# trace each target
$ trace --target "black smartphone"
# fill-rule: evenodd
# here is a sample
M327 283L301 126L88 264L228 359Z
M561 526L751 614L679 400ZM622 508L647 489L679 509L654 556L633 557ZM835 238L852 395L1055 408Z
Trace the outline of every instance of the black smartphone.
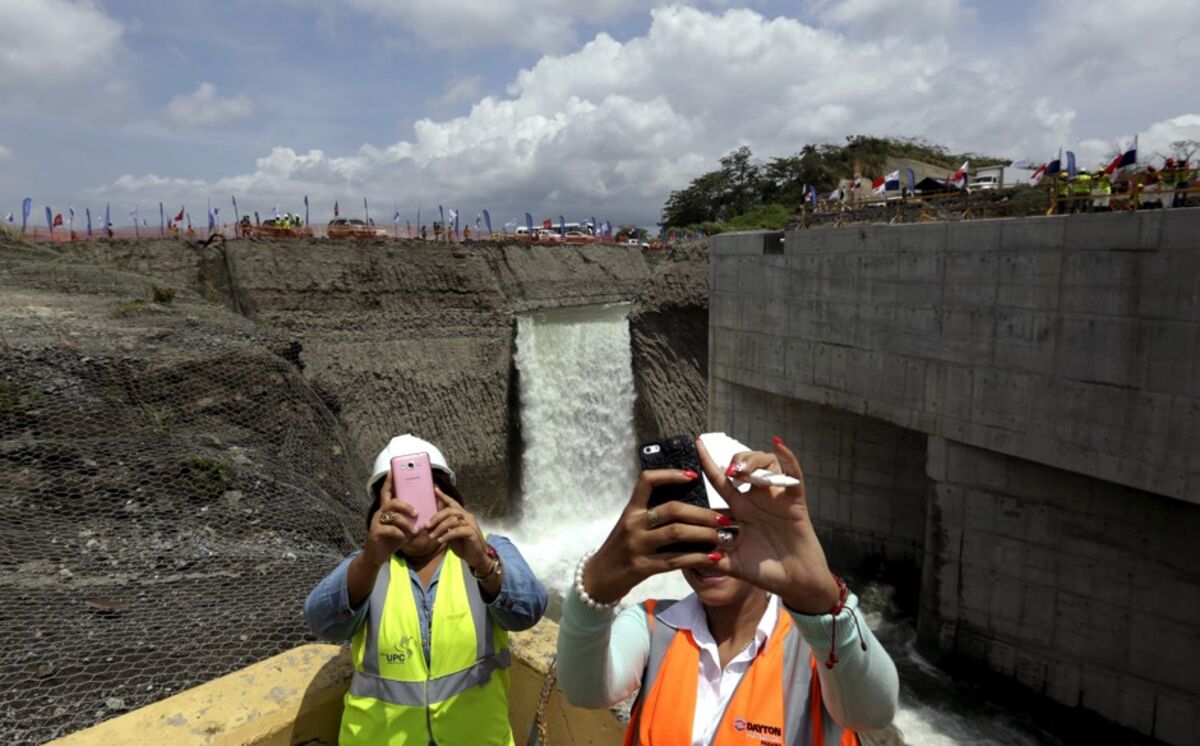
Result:
M639 457L643 470L662 469L691 470L703 475L692 436L680 435L644 443L639 448ZM662 485L654 489L649 499L648 507L653 508L671 501L677 501L707 509L709 504L704 478L701 476L691 483ZM712 544L682 542L661 547L658 552L711 552L716 546Z

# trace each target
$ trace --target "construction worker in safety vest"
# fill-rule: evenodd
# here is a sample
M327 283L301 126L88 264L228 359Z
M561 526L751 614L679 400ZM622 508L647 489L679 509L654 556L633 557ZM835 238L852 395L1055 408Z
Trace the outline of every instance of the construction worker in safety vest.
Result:
M1178 165L1175 158L1171 157L1166 159L1163 169L1161 171L1161 180L1162 208L1168 208L1175 206L1176 191L1180 175Z
M1057 193L1057 205L1056 214L1066 214L1070 207L1070 201L1071 187L1068 179L1068 175L1066 171L1061 171L1055 174L1055 186Z
M1110 175L1104 169L1100 169L1095 172L1092 182L1093 208L1096 212L1107 211L1110 209L1111 198L1113 187Z
M543 616L548 594L511 542L497 535L486 536L465 506L453 472L437 446L409 434L393 438L377 457L367 487L371 502L366 543L316 586L305 601L304 612L310 629L321 638L350 642L354 673L344 701L339 743L343 746L512 746L515 742L508 718L509 664L508 632L531 628Z
M1091 195L1091 175L1085 171L1080 171L1071 181L1072 202L1071 207L1071 212L1085 212L1089 210L1089 199Z
M684 455L671 463L698 463L703 475L687 468L643 470L625 509L602 546L581 559L564 602L558 642L558 683L567 700L578 706L604 708L637 694L624 742L625 746L759 746L763 744L846 746L859 743L856 733L889 726L897 710L897 669L858 613L858 599L830 569L809 518L802 473L792 451L777 437L772 452L753 452L724 434L712 434L697 442L695 460L688 457L687 441L649 446ZM617 613L615 606L645 579L678 570L694 592L679 601L649 600ZM774 480L777 486L751 486L749 475Z

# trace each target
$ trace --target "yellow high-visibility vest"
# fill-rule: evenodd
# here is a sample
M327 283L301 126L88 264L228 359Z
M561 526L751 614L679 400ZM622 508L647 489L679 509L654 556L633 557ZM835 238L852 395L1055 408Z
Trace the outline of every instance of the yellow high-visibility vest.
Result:
M353 678L345 698L339 743L345 745L428 746L511 746L515 744L508 718L508 702L510 653L507 633L491 620L477 585L461 559L448 552L443 560L430 622L430 659L428 665L423 651L420 623L406 561L396 555L380 570L370 597L368 617L352 639Z

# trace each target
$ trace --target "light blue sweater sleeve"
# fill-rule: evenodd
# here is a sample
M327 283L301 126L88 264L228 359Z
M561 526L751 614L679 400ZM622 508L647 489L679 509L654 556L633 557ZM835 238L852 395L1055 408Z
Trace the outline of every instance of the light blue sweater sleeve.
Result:
M619 614L612 610L598 611L587 606L572 586L565 597L559 630L557 667L559 687L566 698L573 705L591 708L611 707L638 690L650 647L650 634L644 611L639 605L624 609Z

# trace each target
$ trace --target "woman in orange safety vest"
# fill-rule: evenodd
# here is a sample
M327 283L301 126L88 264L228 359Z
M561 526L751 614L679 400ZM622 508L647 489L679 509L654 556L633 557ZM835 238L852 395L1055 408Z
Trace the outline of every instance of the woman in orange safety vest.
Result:
M856 733L888 726L897 708L898 680L895 666L859 615L857 597L830 571L810 518L800 465L781 439L775 438L773 453L739 451L724 469L715 464L699 439L696 448L705 474L671 469L643 471L624 512L601 547L581 561L564 605L558 645L559 686L570 703L587 707L609 707L637 692L624 744L644 746L825 746L858 744ZM679 569L693 593L678 601L650 600L617 613L615 606L643 580ZM675 501L649 508L654 487L685 484L704 477L730 507L713 510ZM746 477L759 468L795 477L796 483L787 487L746 487ZM687 541L691 547L660 548Z

